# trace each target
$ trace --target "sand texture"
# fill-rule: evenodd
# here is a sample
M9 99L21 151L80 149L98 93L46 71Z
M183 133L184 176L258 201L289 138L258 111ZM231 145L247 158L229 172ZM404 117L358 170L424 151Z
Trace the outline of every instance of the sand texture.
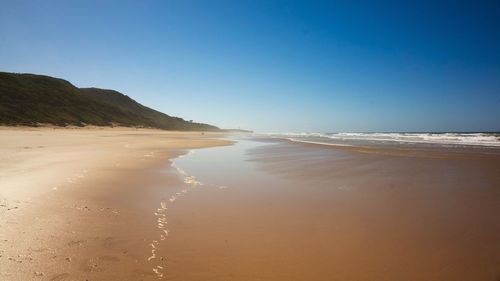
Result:
M499 280L500 269L500 150L457 148L339 147L289 142L285 140L242 138L215 134L185 133L117 128L113 129L20 129L2 128L0 135L0 280L157 280L212 281L295 280L382 281Z
M158 219L154 214L161 202L174 194L182 183L178 176L170 167L169 159L186 152L186 149L228 144L228 141L216 140L222 135L212 134L169 132L154 130L121 128L59 129L48 128L34 129L3 127L0 131L0 280L158 280L154 270L156 261L148 260L151 255L151 242L158 238Z

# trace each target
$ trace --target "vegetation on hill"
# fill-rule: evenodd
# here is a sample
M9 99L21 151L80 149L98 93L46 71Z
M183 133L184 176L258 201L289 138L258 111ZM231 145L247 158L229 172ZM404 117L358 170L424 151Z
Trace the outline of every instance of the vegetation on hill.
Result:
M173 117L142 105L125 95L113 90L107 90L95 88L78 88L67 81L49 76L0 72L0 125L21 125L36 126L40 124L52 124L60 126L74 125L79 126L89 125L106 126L126 126L147 127L171 130L189 130L212 131L220 129L211 125L187 121L177 117Z

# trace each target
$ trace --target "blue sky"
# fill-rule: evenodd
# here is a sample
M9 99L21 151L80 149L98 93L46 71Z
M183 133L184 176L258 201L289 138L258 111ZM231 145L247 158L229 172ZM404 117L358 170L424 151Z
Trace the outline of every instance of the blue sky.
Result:
M229 128L238 127L264 131L492 131L500 131L500 1L363 1L180 1L4 1L0 10L0 71L44 74L63 78L80 87L98 87L115 89L146 105L169 114Z

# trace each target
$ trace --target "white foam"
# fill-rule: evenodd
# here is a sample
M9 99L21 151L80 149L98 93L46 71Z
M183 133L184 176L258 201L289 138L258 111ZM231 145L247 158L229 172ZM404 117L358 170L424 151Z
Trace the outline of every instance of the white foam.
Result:
M454 145L464 145L487 146L500 147L500 134L496 133L331 133L327 134L323 133L273 133L271 134L265 134L268 136L287 139L292 141L330 145L350 145L348 144L333 144L327 140L348 142L351 141L389 142L404 143L418 143L431 144Z
M182 197L187 195L189 191L196 187L204 185L204 183L197 180L195 176L188 174L188 172L182 169L177 166L175 160L170 163L171 167L176 169L176 170L181 177L185 185L181 190L172 195L167 200L160 202L160 205L153 214L157 217L156 226L162 232L158 234L159 240L153 240L149 245L151 249L151 255L148 259L148 261L152 261L154 263L158 263L157 255L156 254L160 247L160 243L158 241L162 241L168 238L169 232L167 228L167 212L169 205L174 203ZM152 269L158 279L163 279L163 265L156 265ZM191 154L195 151L191 150L184 155L179 156L178 158L181 158ZM218 188L226 188L225 186L221 186ZM165 260L162 256L161 261Z
M353 145L345 144L341 144L329 143L321 142L311 141L301 140L293 138L285 138L288 140L295 142L299 142L313 144L319 144L324 145L337 146L350 147Z

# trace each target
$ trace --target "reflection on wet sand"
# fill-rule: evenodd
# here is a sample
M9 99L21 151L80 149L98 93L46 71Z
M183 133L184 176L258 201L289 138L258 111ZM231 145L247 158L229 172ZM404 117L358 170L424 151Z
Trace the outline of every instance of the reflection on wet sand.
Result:
M238 144L227 147L203 149L177 161L175 165L205 184L203 188L193 189L185 199L169 207L168 222L172 230L157 252L168 257L168 269L161 274L167 279L198 280L494 280L500 276L498 265L500 261L500 220L497 215L500 211L500 158L498 154L478 155L445 152L448 156L432 157L436 152L413 152L409 157L401 153L361 153L347 149L289 143L281 141L260 142L241 139Z

